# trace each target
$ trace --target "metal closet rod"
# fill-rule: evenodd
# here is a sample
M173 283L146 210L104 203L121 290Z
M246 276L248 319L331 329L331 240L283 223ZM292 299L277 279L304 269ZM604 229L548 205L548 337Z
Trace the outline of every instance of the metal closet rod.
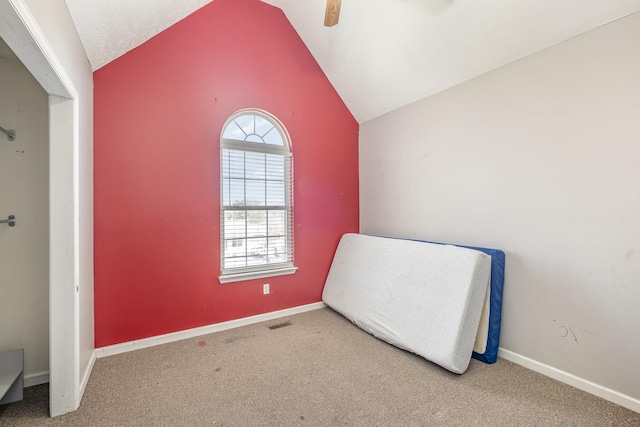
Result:
M0 132L1 132L7 135L7 139L10 141L11 141L15 140L16 136L16 134L15 130L11 129L7 130L1 127L0 128Z
M5 220L0 220L0 224L6 223L7 224L11 227L14 227L16 222L15 216L13 215L9 215L9 217Z

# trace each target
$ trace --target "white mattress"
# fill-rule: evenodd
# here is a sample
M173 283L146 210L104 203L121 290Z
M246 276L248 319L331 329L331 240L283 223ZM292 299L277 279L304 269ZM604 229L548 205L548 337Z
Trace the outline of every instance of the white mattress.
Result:
M455 373L465 373L470 360L489 283L491 264L491 257L478 251L454 246L345 233L339 244L323 291L323 301L364 330L389 343L419 355Z

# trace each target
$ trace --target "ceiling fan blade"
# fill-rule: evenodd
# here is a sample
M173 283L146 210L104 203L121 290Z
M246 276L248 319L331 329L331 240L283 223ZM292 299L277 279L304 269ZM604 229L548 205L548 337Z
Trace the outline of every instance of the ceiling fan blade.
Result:
M327 0L324 23L325 26L330 27L335 25L338 23L341 4L341 0Z

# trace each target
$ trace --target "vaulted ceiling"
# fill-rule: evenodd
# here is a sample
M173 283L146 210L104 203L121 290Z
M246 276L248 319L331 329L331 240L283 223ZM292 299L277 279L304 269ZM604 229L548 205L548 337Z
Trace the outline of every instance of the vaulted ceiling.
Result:
M456 85L484 73L640 10L640 0L483 0L343 0L339 25L329 28L323 26L325 0L262 0L274 6L281 8L357 120L361 123L407 104ZM211 1L203 0L66 0L93 69L97 69L137 46Z

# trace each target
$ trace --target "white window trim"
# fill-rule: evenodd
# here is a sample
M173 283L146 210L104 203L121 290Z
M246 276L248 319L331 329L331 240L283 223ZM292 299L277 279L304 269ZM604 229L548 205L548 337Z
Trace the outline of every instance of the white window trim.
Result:
M281 155L285 157L293 157L291 142L287 131L277 118L266 112L256 109L246 109L238 111L229 117L223 127L222 132L223 134L228 124L239 116L247 114L255 114L263 117L274 124L283 137L286 147L286 151L277 146L263 145L250 142L244 142L236 140L231 140L221 137L220 142L221 154L223 149L236 149L245 151L258 152ZM294 266L293 261L284 263L247 267L233 271L236 269L229 269L225 272L223 268L223 259L224 251L221 244L220 263L221 274L218 278L221 284L250 280L269 277L273 277L293 274L297 271L298 267ZM291 203L291 209L293 209L292 193L292 182L288 182L286 188L286 197ZM289 238L293 240L293 223L289 225L290 233ZM286 179L292 179L292 172L290 169ZM291 241L292 251L291 255L293 260L293 241ZM293 221L293 212L291 212L290 221ZM221 216L221 224L225 221ZM221 226L221 232L225 228ZM221 235L221 243L224 237ZM222 174L222 167L220 171Z
M219 276L219 283L229 283L249 280L270 277L289 275L294 274L297 270L299 268L292 265L287 267L273 268L268 270L264 269L253 271L245 271L237 273L229 273Z

